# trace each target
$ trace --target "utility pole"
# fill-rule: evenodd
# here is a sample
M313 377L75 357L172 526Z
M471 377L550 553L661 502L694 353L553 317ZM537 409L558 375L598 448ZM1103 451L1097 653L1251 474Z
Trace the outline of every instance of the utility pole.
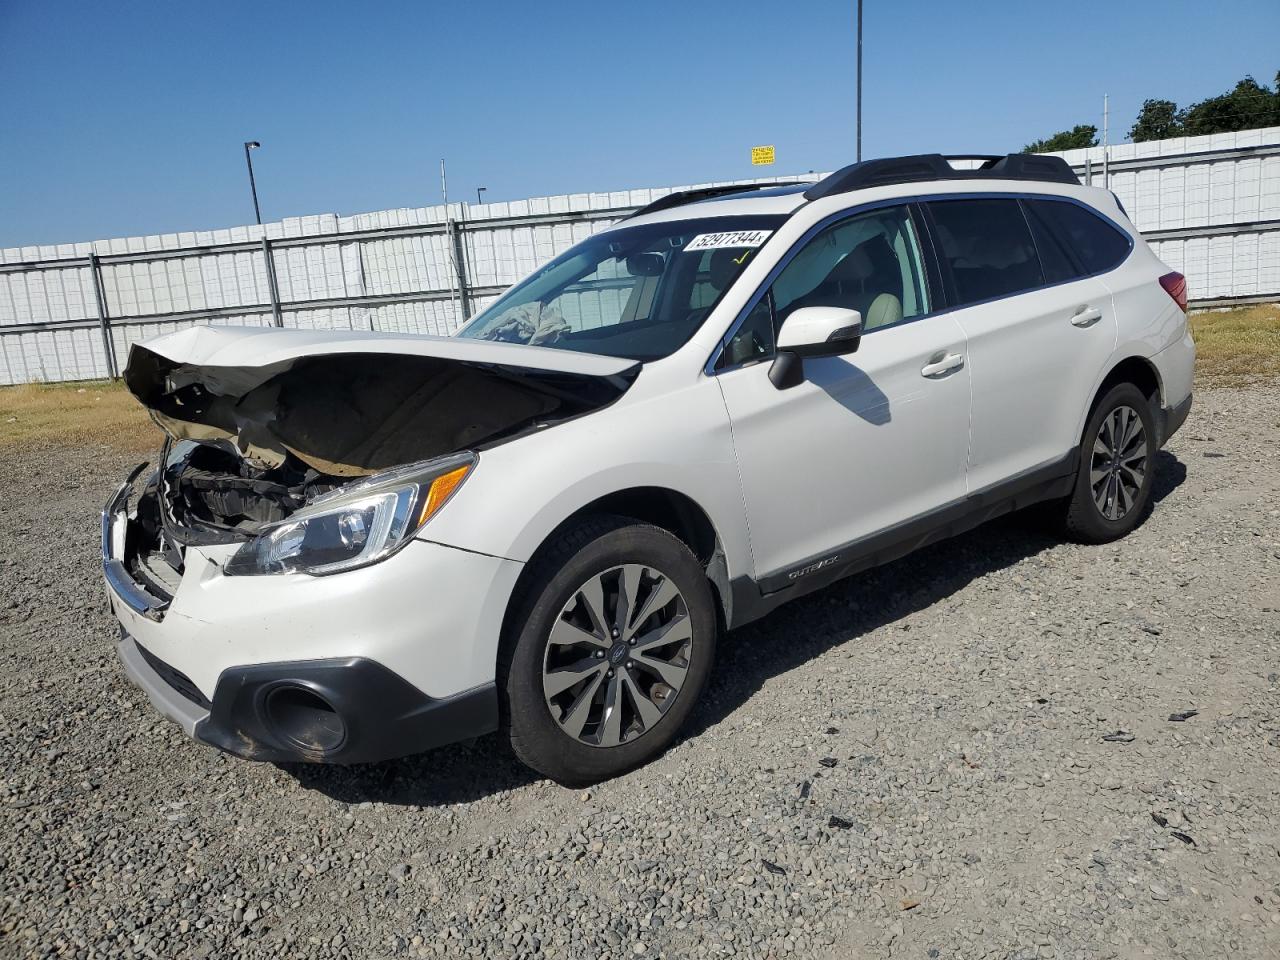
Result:
M1104 93L1103 138L1103 184L1105 189L1110 189L1109 180L1109 95Z
M249 141L244 143L244 148L250 183L255 215L256 223L261 225L261 218L255 180L250 151L254 149L260 148L261 144L256 141Z
M862 59L863 7L862 0L856 0L856 27L857 39L856 72L856 161L861 163L862 157Z

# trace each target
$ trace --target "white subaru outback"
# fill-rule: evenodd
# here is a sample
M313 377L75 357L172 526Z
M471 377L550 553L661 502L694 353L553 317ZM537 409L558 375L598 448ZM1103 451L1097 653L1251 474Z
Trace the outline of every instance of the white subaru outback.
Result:
M579 243L516 286L451 338L271 329L193 328L133 347L125 381L169 436L157 471L136 470L103 511L103 563L126 671L189 736L246 758L347 763L382 760L499 730L526 764L565 784L616 776L663 751L695 708L712 667L717 637L791 599L1017 508L1049 501L1068 537L1095 544L1128 534L1148 510L1156 451L1188 416L1194 352L1186 318L1185 281L1155 258L1110 192L1081 185L1061 159L1030 156L964 158L927 155L856 163L815 184L705 189L669 196Z

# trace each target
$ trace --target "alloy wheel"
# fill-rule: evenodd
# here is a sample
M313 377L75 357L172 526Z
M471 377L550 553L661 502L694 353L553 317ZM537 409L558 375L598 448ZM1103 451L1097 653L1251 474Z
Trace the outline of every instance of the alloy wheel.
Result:
M1102 420L1093 444L1090 471L1090 484L1095 504L1103 517L1111 521L1120 520L1134 508L1146 477L1147 467L1147 440L1141 417L1131 406L1123 405L1115 408Z
M626 563L593 576L575 590L554 621L546 648L542 678L544 697L552 716L563 731L583 743L599 748L628 744L652 729L672 706L688 675L692 643L692 625L686 600L670 578L652 566Z

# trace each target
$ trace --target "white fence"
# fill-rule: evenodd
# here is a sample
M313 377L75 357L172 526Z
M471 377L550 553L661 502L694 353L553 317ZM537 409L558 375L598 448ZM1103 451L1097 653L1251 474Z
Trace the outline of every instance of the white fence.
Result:
M542 198L506 203L401 209L345 217L319 215L248 227L61 245L0 249L0 383L88 379L115 375L134 341L197 323L368 329L445 335L520 278L582 238L677 187ZM1263 130L1111 147L1105 163L1101 147L1063 154L1088 181L1109 184L1163 260L1187 275L1192 299L1207 304L1280 298L1280 127Z
M1109 183L1131 218L1164 262L1187 276L1191 299L1204 306L1263 300L1280 300L1280 126L1258 130L1110 146ZM1061 153L1085 177L1086 162L1093 184L1103 183L1103 148Z

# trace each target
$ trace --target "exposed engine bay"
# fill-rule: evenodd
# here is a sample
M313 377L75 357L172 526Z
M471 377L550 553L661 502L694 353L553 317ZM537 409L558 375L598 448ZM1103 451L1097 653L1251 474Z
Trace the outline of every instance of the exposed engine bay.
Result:
M245 540L264 527L284 520L311 500L337 489L352 478L326 477L290 455L279 467L259 468L252 465L227 441L166 441L159 468L151 472L137 493L135 514L129 525L125 565L132 575L150 586L152 592L167 599L172 595L183 572L185 546L194 543L216 543Z
M166 445L162 473L158 480L157 496L161 496L165 512L177 527L189 529L223 528L250 534L263 525L283 520L314 497L332 490L348 479L323 475L291 454L279 465L263 469L252 466L228 441L209 441L194 443L185 441L176 445Z

